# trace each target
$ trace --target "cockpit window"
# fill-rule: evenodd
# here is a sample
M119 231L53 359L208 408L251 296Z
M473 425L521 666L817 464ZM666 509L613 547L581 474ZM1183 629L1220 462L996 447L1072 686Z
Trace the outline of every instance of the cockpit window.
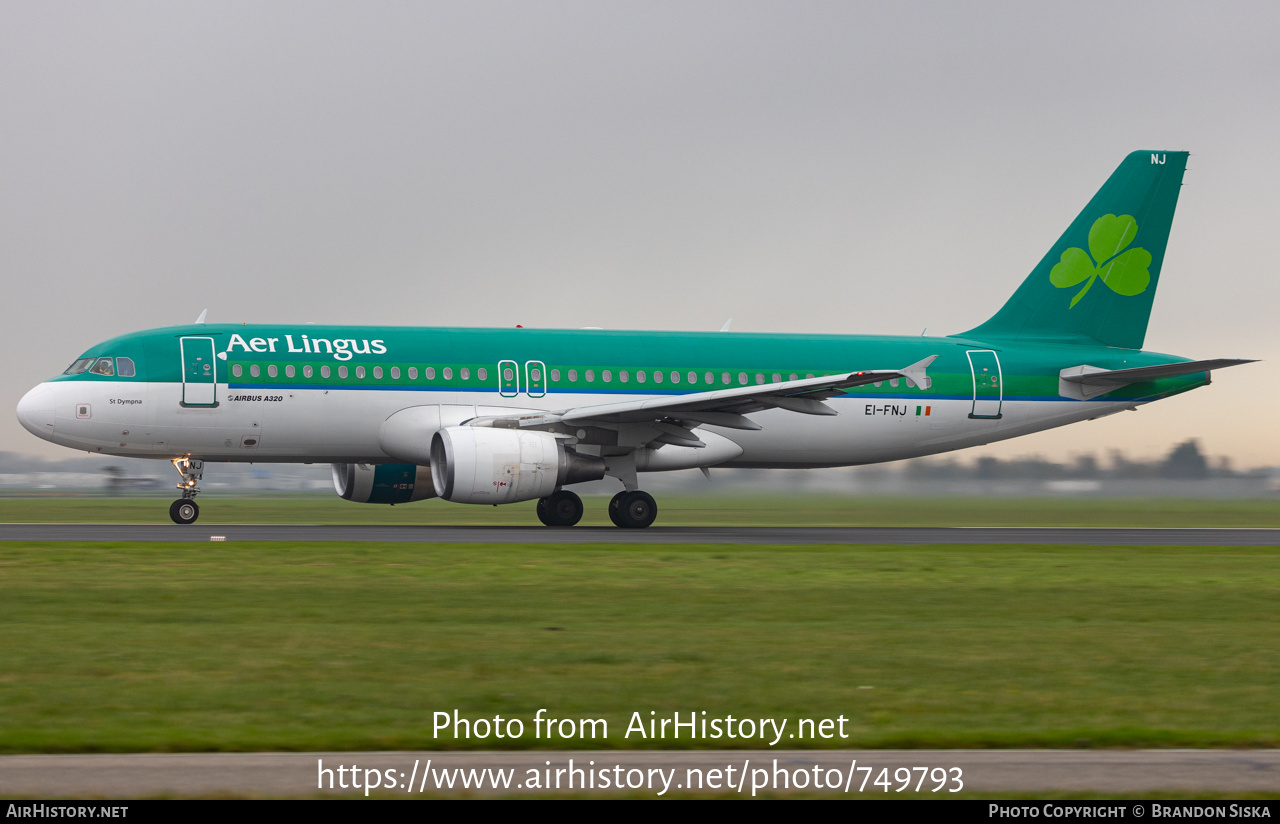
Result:
M117 372L119 377L134 377L136 373L135 365L131 358L124 357L120 357L116 359Z
M89 366L94 362L95 358L82 358L77 360L64 371L63 375L71 375L80 374L88 370Z
M108 376L114 376L115 373L113 359L108 356L103 358L99 358L89 371L93 374Z

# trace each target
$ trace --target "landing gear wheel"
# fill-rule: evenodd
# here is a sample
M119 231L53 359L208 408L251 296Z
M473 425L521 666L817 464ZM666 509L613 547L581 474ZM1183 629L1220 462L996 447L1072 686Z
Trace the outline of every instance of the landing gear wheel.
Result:
M618 493L611 499L607 508L608 515L612 523L619 528L626 526L619 518L621 501L628 493L624 491Z
M171 519L177 524L190 524L197 520L199 513L199 507L193 500L187 499L178 499L171 504L169 512Z
M617 526L622 528L643 529L651 525L657 517L657 506L653 497L642 491L637 490L619 493L611 499L608 509L610 519Z
M568 490L561 490L538 500L536 510L539 519L544 525L554 527L558 526L569 527L576 525L582 518L584 510L583 503L578 495Z

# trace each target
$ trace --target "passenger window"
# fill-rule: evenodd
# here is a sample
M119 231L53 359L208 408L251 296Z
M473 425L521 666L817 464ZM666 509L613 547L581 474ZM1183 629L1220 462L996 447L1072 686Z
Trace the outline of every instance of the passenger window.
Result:
M550 377L553 382L559 382L561 378L561 374L559 369L555 369L553 368L550 372Z
M612 381L612 375L610 370L604 370L602 374L602 380L607 383Z
M746 385L748 381L747 373L738 373L738 381L740 385Z
M571 368L568 372L568 380L571 382L576 382L578 378L577 370Z
M731 381L731 377L729 373L726 372L721 375L722 384L728 385Z
M291 365L286 365L285 369L285 373L286 377L290 378L294 378L296 374L295 366Z
M95 358L81 358L76 361L64 371L63 375L71 375L80 374L88 370L89 366L94 362Z
M443 370L443 378L446 380L451 380L453 377L453 371L451 367L445 367Z
M663 374L661 371L655 370L654 375L654 381L657 383L661 383L663 380Z
M408 378L411 380L416 380L418 377L418 369L415 367L409 367L407 371Z
M117 363L117 372L120 377L134 377L136 373L134 362L130 358L124 357L120 357L116 359Z
M278 369L276 365L268 365L268 376L274 378L278 376Z
M331 368L327 365L323 365L321 368L321 378L329 378L331 375Z
M620 381L624 383L629 382L629 372L623 369L620 373Z
M99 358L89 371L94 374L105 376L114 376L114 367L112 358Z
M646 382L646 373L642 370L636 373L637 382L642 383ZM659 380L658 375L655 371L655 381Z
M390 372L390 377L394 380L398 380L401 376L401 371L399 367L391 367Z
M239 364L234 364L231 369L233 377L241 377L243 373L243 367Z
M782 380L780 373L773 373L772 378L772 383L780 383Z
M585 377L587 382L593 382L595 377L594 370L586 370Z
M356 376L358 379L362 379L366 377L366 371L365 367L361 366L356 366Z
M789 378L790 381L794 381L798 379L798 377L796 373L790 373Z
M460 370L460 376L462 380L470 380L470 369L465 367Z
M424 372L424 377L428 380L434 380L436 377L436 370L432 367L427 367Z
M478 379L482 381L487 380L487 369L482 367L477 369L477 375Z
M382 379L384 374L383 368L379 366L373 367L373 375L374 379Z
M349 373L348 367L344 365L338 367L338 376L340 379L344 379L348 377Z
M755 381L757 385L763 385L765 382L765 376L761 373L757 373L755 376Z
M707 372L704 376L704 382L707 384L714 384L714 377L713 373Z
M530 376L532 381L536 382L541 381L542 377L541 371L535 367L530 372Z
M305 365L303 368L303 374L305 378L309 378L313 377L314 371L312 365Z
M806 379L811 379L815 377L814 373L807 373L806 375Z
M680 383L680 374L676 371L672 371L670 374L670 378L672 383Z
M250 373L252 377L260 377L261 372L259 365L255 364L250 366Z

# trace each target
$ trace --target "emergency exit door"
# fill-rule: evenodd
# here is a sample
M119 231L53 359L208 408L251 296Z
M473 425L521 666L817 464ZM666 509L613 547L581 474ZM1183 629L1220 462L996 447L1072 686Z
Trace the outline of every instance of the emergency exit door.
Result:
M546 395L546 367L542 361L531 360L526 362L525 366L526 388L526 394L530 397L539 398Z
M516 362L512 360L501 360L498 365L499 389L500 397L513 398L519 394L519 368Z

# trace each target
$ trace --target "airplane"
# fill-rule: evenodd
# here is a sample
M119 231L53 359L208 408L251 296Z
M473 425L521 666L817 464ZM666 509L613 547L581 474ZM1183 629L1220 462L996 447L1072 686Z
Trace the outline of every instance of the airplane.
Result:
M16 410L23 427L42 439L91 453L170 460L180 475L180 496L169 508L174 523L191 524L200 514L195 500L206 462L330 462L335 492L349 502L397 504L437 497L455 503L497 505L537 499L537 516L547 526L574 526L583 516L583 500L567 487L610 476L624 487L609 501L608 514L618 528L646 528L657 518L657 502L638 486L639 473L720 467L832 467L898 460L975 446L1132 409L1209 384L1212 370L1252 361L1245 359L1194 360L1142 350L1188 152L1142 151L1130 153L998 312L971 330L942 338L799 334L687 333L591 329L354 327L301 324L239 325L198 323L127 334L90 347L58 376L28 391Z

